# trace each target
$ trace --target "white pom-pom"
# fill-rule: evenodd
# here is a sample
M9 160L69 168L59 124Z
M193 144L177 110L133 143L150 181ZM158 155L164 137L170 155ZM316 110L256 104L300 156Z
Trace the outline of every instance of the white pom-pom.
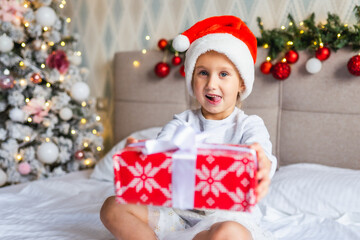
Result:
M312 74L318 73L321 69L322 68L322 64L320 60L316 58L310 58L306 63L305 67L308 72Z
M183 35L177 35L179 36L175 37L172 44L174 49L179 52L183 52L187 50L188 49L190 45L190 41L189 41L188 37L187 37Z

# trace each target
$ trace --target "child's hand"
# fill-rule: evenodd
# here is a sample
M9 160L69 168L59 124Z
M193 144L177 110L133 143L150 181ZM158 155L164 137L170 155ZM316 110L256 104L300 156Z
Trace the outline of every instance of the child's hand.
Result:
M128 137L126 141L125 147L126 147L130 144L139 142L138 141L138 140L132 137Z
M250 144L250 148L254 149L257 153L258 165L258 169L257 176L259 183L256 190L258 197L258 201L259 201L267 194L269 187L271 181L269 176L271 168L271 162L267 157L262 147L258 143Z

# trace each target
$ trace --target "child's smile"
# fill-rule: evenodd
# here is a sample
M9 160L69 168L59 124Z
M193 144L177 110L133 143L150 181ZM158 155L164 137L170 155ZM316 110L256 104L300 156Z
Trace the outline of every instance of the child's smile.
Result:
M237 69L231 61L223 54L214 51L210 51L201 55L197 60L194 71L193 80L193 87L195 96L201 105L203 116L207 119L220 120L225 118L232 113L236 104L238 94L242 89L242 81Z

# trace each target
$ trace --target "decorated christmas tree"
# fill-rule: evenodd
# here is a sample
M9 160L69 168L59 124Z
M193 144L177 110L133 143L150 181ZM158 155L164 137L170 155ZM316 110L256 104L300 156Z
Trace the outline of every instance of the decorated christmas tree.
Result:
M100 118L95 112L95 100L90 98L90 90L86 80L87 70L80 67L81 61L81 52L77 51L78 44L77 37L68 33L68 25L71 19L64 17L61 13L66 3L66 0L1 0L0 11L0 186L55 176L93 166L103 146L103 140L100 134L102 130Z

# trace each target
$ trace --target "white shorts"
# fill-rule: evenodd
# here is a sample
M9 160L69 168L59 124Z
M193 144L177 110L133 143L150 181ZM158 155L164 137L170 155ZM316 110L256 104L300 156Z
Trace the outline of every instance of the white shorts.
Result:
M274 238L270 232L264 231L258 226L257 213L253 213L260 210L255 209L252 214L248 213L218 210L214 211L200 211L196 212L155 206L148 206L148 221L149 225L155 232L159 240L175 240L179 239L186 240L191 240L198 233L204 230L208 230L214 224L218 222L229 221L236 221L248 229L251 233L254 240L272 240Z

